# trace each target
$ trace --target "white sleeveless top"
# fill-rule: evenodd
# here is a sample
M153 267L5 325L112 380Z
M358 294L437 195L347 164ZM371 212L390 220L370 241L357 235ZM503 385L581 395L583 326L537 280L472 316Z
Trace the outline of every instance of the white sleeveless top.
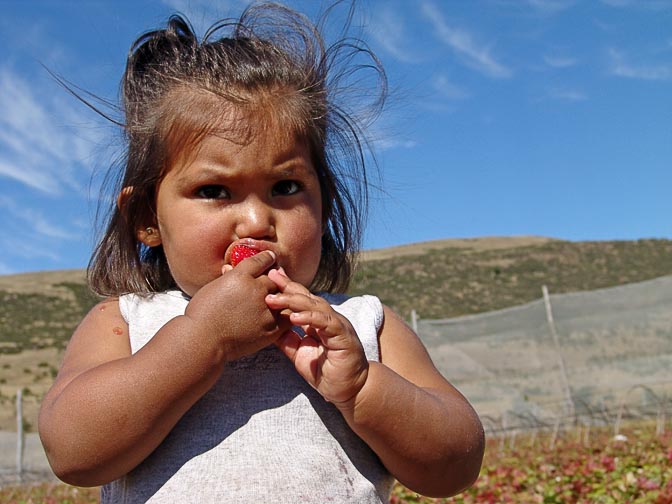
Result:
M246 503L373 503L388 502L394 480L375 454L347 425L339 411L324 399L298 375L290 361L273 345L252 355L228 363L218 381L182 418L158 448L126 476L103 486L101 493L102 503ZM183 313L189 301L177 290L145 297L133 295L122 296L119 301L121 313L129 325L132 352L137 352L169 320ZM378 298L371 296L348 298L343 296L325 295L336 311L347 317L355 328L370 361L379 361L378 333L383 321L383 310Z

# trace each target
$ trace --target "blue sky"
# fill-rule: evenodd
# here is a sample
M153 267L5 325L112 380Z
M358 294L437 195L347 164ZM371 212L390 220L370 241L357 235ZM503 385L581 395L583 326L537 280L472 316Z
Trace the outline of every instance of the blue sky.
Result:
M364 248L376 248L436 239L488 236L537 235L573 240L672 238L672 0L362 0L356 21L387 70L392 90L389 108L372 130L384 179L382 190L375 193ZM200 32L216 19L238 13L246 1L189 0L113 1L81 0L0 0L0 195L0 274L85 267L93 244L93 223L98 194L96 183L119 147L117 131L77 102L49 77L42 64L94 94L115 100L127 49L138 34L158 26L177 10L187 15ZM286 3L313 16L322 2L297 0Z

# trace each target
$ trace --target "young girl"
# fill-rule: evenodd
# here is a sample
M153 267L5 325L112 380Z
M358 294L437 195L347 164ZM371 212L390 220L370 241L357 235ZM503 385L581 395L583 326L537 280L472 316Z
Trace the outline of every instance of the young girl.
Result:
M89 312L73 335L54 385L43 401L38 428L54 472L67 483L83 486L102 485L102 502L387 502L394 477L417 493L445 497L467 488L478 476L484 448L482 426L469 404L437 371L417 336L392 312L372 296L350 298L340 295L350 280L352 253L359 239L360 203L351 168L360 169L357 180L365 184L361 139L355 122L337 105L330 84L347 73L331 75L334 65L369 53L349 40L325 50L317 29L298 14L274 4L249 8L236 23L219 23L200 41L181 17L171 17L166 28L142 35L131 48L123 81L127 151L117 202L89 269L92 288L108 297Z

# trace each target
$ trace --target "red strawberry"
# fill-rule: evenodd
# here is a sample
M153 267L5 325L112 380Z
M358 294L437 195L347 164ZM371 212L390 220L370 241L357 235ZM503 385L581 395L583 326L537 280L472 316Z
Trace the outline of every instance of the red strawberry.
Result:
M235 245L232 250L230 263L234 267L240 262L244 259L255 255L261 251L258 250L245 245Z

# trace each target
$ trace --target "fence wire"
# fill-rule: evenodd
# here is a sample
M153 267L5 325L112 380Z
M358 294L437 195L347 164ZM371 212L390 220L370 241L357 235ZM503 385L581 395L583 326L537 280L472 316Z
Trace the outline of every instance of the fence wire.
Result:
M417 330L440 371L470 399L492 433L521 429L553 429L556 424L614 424L628 418L654 418L663 427L672 413L672 275L648 281L593 291L565 294L550 294L549 298L557 341L556 345L540 288L540 299L524 305L482 314L439 320L417 320Z

